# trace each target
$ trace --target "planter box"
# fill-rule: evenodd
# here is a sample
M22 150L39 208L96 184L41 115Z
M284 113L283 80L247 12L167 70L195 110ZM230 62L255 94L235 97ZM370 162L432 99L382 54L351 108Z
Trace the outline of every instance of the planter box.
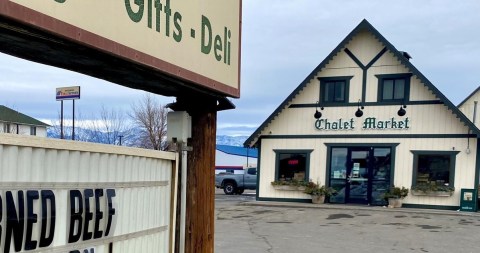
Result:
M317 195L312 195L312 203L315 204L323 204L325 201L325 196L321 195L323 196Z
M284 185L272 185L274 189L278 190L289 191L304 191L305 189L305 187L304 186L300 186Z
M453 195L453 191L449 192L441 191L428 192L416 191L412 190L412 195L417 196L423 196L440 197L449 197Z
M388 207L391 208L401 208L403 203L403 200L398 198L388 198L388 203L389 203Z

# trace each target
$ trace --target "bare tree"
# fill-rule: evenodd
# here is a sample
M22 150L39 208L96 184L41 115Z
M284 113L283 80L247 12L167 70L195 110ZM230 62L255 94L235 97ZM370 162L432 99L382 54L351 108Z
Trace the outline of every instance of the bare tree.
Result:
M157 150L166 150L168 146L166 141L167 127L167 117L168 109L164 106L150 94L146 93L144 97L137 103L133 104L131 113L129 114L133 121L138 132L137 133L135 145L139 147Z
M93 131L91 131L90 142L102 143L107 144L119 145L121 140L128 141L130 134L130 126L125 119L123 111L117 110L108 110L103 104L100 111L100 119L91 121L91 126L88 128Z
M124 145L129 144L131 128L131 123L125 119L126 114L119 110L109 110L103 104L98 115L92 114L91 119L85 121L80 113L76 114L75 127L75 140L79 141L101 143L105 144L120 145L122 140ZM60 138L60 119L56 120L52 120L52 127L50 128L51 136L56 138ZM71 139L72 133L71 119L64 123L64 133L65 139Z

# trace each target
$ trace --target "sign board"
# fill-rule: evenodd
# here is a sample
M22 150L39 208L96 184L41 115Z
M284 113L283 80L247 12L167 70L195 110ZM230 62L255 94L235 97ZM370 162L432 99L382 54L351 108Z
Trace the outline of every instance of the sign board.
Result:
M0 166L0 228L0 252L102 253L115 252L174 253L174 243L177 184L176 177L176 166L177 155L173 153L96 144L17 135L5 135L0 137L0 159L5 166Z
M71 100L80 99L80 86L73 86L71 87L66 87L56 88L56 99L57 101L62 100Z
M68 39L80 44L151 68L155 71L186 81L182 85L200 86L229 96L240 97L240 68L241 0L192 0L188 1L160 0L129 0L121 1L75 0L46 0L42 1L20 0L0 0L0 16L6 17L57 36Z
M463 211L472 212L476 212L477 210L477 190L475 189L461 189L460 202L460 210Z
M366 117L363 121L358 124L354 118L346 119L338 119L334 120L330 119L317 119L314 124L316 129L321 130L353 130L358 127L364 130L409 130L411 126L411 122L408 117L399 119L393 117L385 120L380 120L374 117Z

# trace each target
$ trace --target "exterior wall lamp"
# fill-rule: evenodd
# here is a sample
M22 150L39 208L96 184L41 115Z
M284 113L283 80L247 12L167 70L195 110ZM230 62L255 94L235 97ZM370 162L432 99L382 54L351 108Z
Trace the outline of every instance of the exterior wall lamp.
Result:
M322 117L322 113L319 111L318 110L318 106L319 102L317 100L316 108L316 112L314 114L314 118L316 119L320 119ZM321 107L321 110L324 110L324 107Z
M357 111L355 112L355 116L358 117L362 117L363 115L363 111L362 111L364 108L365 107L360 105L361 100L359 98L357 106Z
M400 116L401 117L406 115L406 110L404 108L408 107L404 104L401 106L400 107L400 108L397 113L399 117Z

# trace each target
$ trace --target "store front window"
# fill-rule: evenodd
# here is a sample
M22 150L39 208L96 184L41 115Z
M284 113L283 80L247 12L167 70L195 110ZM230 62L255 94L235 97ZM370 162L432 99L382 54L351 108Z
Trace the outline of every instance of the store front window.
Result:
M414 155L414 166L413 185L418 185L425 184L443 186L454 186L455 162L455 158L459 151L411 151Z
M313 150L274 150L276 154L276 166L275 181L290 181L294 180L301 181L308 181L309 163L310 154Z

